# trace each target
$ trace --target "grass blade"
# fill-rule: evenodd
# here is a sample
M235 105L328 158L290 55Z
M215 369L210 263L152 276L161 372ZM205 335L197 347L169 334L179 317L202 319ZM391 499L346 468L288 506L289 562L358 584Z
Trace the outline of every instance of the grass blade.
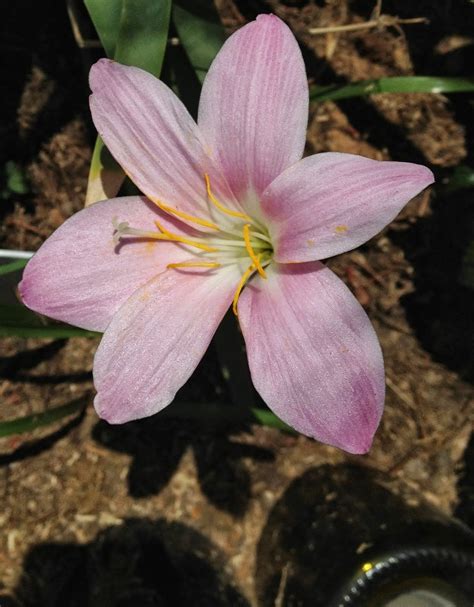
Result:
M123 6L117 42L114 55L114 59L121 63L142 68L158 77L160 75L167 43L171 8L171 0L129 0L123 0Z
M88 0L87 5L107 55L121 63L142 68L158 77L160 75L167 44L171 7L171 0L124 0L108 2L101 0ZM91 163L86 198L86 206L98 201L116 196L125 179L125 174L98 136L95 146ZM106 19L107 14L112 18Z
M206 0L176 0L173 7L173 21L182 44L200 82L202 83L212 61L226 39L226 36L213 2Z
M122 10L123 0L84 0L85 5L93 22L101 42L108 57L114 57L115 50L120 24Z
M22 305L0 304L0 337L14 336L23 337L51 338L86 337L95 337L101 335L98 333L82 329L64 324L52 323L35 314Z
M28 262L28 259L20 259L15 261L5 264L0 265L0 275L3 275L18 271L24 268Z
M158 417L169 419L177 419L194 420L208 425L225 426L244 423L261 425L271 427L291 433L298 434L295 430L286 424L272 412L270 410L257 407L250 407L246 404L234 405L218 403L207 403L203 404L180 402L175 402L159 413Z
M458 165L454 170L447 180L444 187L446 192L455 192L461 190L467 189L474 188L474 168L464 165Z
M361 81L345 85L315 86L310 87L310 101L338 100L364 96L380 93L451 93L474 92L474 78L451 78L420 76L411 76L407 77L390 77Z
M73 414L81 412L86 405L84 399L79 399L65 405L39 413L30 415L12 420L8 420L0 423L0 438L16 435L32 431L40 427L47 426Z

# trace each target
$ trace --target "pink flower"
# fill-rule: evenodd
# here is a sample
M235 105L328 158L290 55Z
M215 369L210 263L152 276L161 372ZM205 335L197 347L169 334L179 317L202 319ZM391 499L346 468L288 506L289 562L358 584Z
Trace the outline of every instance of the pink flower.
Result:
M290 29L274 15L262 15L229 38L211 66L203 86L197 125L172 90L146 72L102 59L91 69L91 109L94 122L110 151L145 196L125 197L97 203L71 217L47 240L27 266L20 289L24 303L33 310L81 327L105 332L94 361L95 405L100 416L115 424L152 415L169 404L197 366L229 305L233 304L244 335L253 382L266 403L282 419L302 433L354 453L367 452L382 414L384 395L383 359L377 337L364 311L342 281L319 261L360 246L389 223L409 200L434 181L431 171L420 165L397 162L381 162L343 153L325 153L303 158L308 108L308 87L301 53Z

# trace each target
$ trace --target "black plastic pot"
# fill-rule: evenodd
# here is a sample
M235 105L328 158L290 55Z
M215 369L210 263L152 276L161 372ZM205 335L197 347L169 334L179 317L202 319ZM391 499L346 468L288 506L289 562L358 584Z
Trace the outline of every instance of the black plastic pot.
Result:
M259 607L411 607L472 607L474 603L474 535L470 529L420 500L418 506L411 506L384 486L382 477L370 470L352 465L323 465L308 471L292 483L271 512L258 545L256 579Z

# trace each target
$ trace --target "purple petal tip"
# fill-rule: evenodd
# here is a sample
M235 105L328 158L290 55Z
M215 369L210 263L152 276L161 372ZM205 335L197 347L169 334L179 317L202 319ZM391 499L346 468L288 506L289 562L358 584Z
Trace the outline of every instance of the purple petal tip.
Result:
M113 60L106 58L102 58L92 65L89 74L89 85L92 91L100 89L102 82L102 78L104 71L108 69L111 65L115 63Z
M421 165L420 166L421 170L420 172L420 176L425 184L425 187L429 186L435 182L435 178L433 173L428 167Z

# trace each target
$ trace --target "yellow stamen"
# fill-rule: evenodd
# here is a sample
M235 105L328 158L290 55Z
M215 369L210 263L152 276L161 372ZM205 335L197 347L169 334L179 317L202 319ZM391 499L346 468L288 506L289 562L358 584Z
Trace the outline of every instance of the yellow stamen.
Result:
M250 224L246 224L243 229L243 235L246 249L249 255L253 262L253 264L260 275L264 278L266 278L266 274L260 262L260 256L257 257L251 245L250 238Z
M243 213L236 211L231 210L227 208L218 201L213 194L211 190L210 181L208 174L204 174L206 184L206 188L209 199L220 211L231 216L251 221L251 218L247 215Z
M244 273L241 278L234 295L232 309L235 316L238 316L237 304L241 293L245 285L252 274L256 270L256 266L253 264L251 264Z
M195 217L182 211L177 210L170 206L165 204L161 201L159 199L148 196L151 201L164 211L168 213L173 214L178 217L185 220L195 223L199 225L217 230L220 230L219 226L212 222Z
M166 229L157 221L155 221L155 224L161 233L151 237L153 237L159 240L167 240L180 243L194 247L206 251L211 252L215 252L219 249L210 246L178 235L171 232Z
M196 262L191 261L187 262L172 263L167 265L167 268L196 267L200 267L211 268L220 267L222 264L215 262Z
M164 203L160 200L149 195L145 193L148 196L146 197L164 211L168 213L173 214L178 217L205 227L212 228L210 229L220 230L219 226L212 222L195 217L182 211L180 211ZM129 179L134 183L136 183L132 177L128 172L124 170L124 172Z

